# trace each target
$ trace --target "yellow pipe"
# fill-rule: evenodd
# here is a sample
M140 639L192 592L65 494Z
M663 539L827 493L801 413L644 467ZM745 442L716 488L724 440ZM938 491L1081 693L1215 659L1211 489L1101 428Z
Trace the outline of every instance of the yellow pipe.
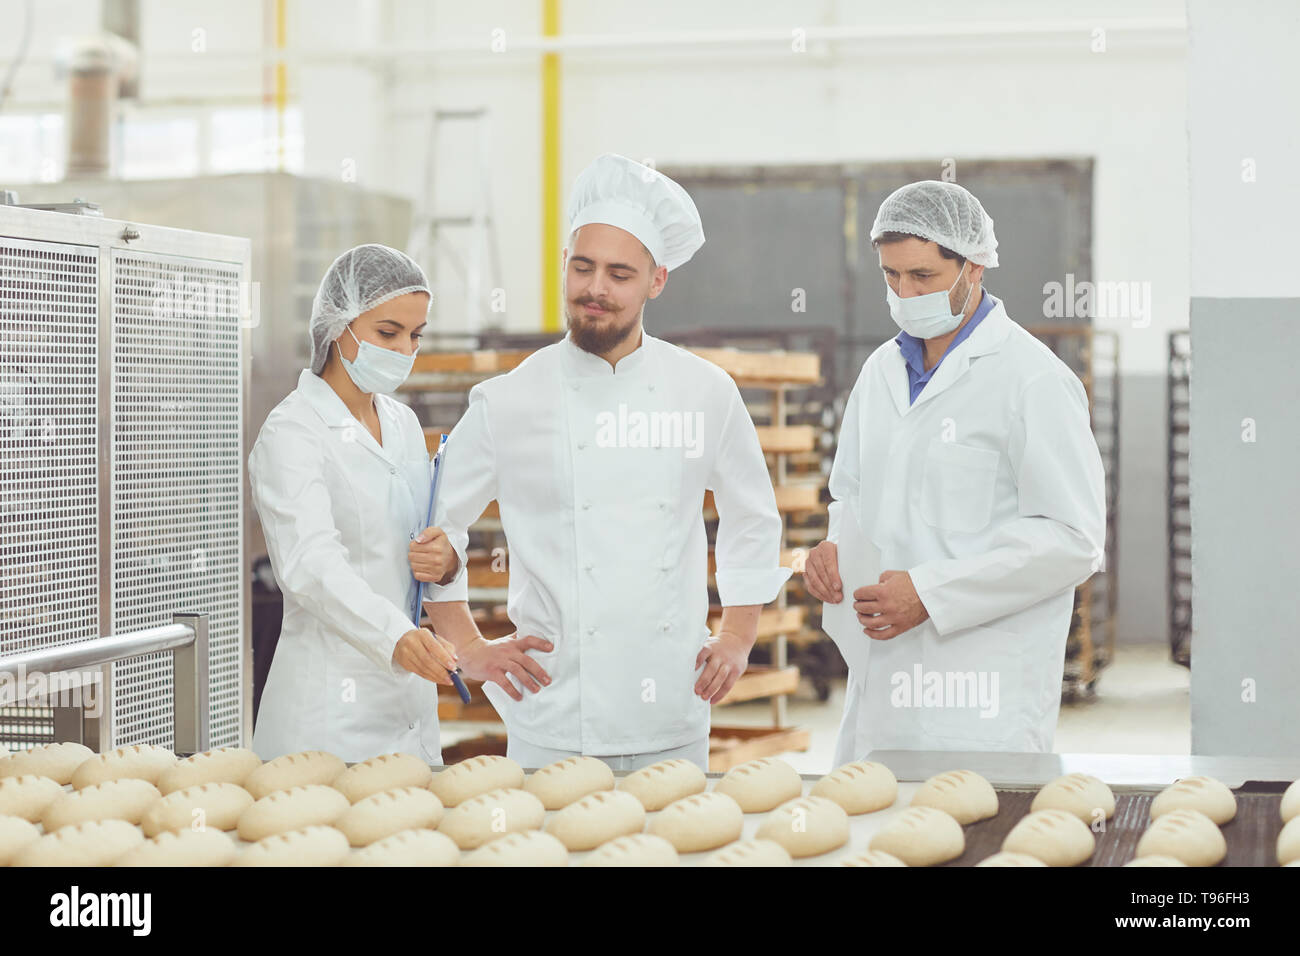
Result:
M542 271L542 329L547 333L561 330L560 316L561 296L559 265L561 253L560 229L560 58L558 53L547 52L542 55L541 74L542 102ZM542 34L547 37L558 37L560 30L560 0L542 0Z
M285 168L286 110L288 97L287 90L287 68L282 56L286 46L287 36L287 0L275 0L275 12L276 28L275 43L277 52L282 55L276 62L275 77L275 103L277 122L277 169L282 172Z

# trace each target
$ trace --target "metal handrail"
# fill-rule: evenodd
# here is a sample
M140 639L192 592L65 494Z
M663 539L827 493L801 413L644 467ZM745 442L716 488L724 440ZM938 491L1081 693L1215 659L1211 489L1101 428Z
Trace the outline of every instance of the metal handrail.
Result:
M173 654L174 749L179 753L196 753L209 749L209 685L208 620L206 614L175 613L173 623L66 645L42 648L0 658L0 674L24 675L31 672L56 673L100 666L151 653L170 650ZM81 740L81 716L70 722L58 721L56 714L56 738Z

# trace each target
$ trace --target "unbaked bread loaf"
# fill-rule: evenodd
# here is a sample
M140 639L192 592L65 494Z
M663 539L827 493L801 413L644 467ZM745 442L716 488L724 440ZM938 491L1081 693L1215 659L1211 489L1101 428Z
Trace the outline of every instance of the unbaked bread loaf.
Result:
M744 816L740 806L733 798L724 793L715 791L695 794L680 799L668 805L650 821L649 832L665 839L672 844L679 853L699 852L714 849L739 839L744 825Z
M349 847L347 839L340 831L328 826L312 826L303 829L278 834L264 838L241 852L232 865L240 867L326 867L340 865L348 857Z
M450 838L436 831L427 829L414 829L403 831L376 842L351 855L343 865L367 867L444 867L456 865L460 857L460 850Z
M732 797L745 813L767 812L787 801L802 796L803 783L798 773L790 764L776 758L759 758L737 766L728 771L715 786L714 791Z
M708 867L784 867L793 865L793 860L789 852L779 843L766 839L749 839L733 843L710 854L700 865Z
M1037 793L1031 805L1031 811L1054 809L1066 811L1077 817L1084 823L1090 825L1098 819L1110 819L1115 813L1115 798L1110 788L1097 777L1082 773L1071 773L1049 782Z
M1300 859L1300 818L1294 818L1284 825L1277 840L1277 849L1278 863L1284 866Z
M107 820L86 822L50 833L27 845L10 863L17 867L103 867L111 865L145 839L139 828L122 820Z
M890 854L879 850L869 850L863 853L840 860L837 865L845 867L906 867L907 864Z
M242 786L252 772L262 765L262 761L254 751L245 748L228 747L196 754L178 761L163 771L156 784L163 796L184 789L209 783L228 783Z
M1137 844L1136 856L1141 857L1154 855L1173 856L1189 866L1211 866L1217 864L1226 854L1226 842L1218 826L1205 814L1193 809L1177 809L1162 814L1152 822Z
M618 837L599 846L583 860L581 866L604 867L671 867L680 865L678 853L671 843L659 836L646 833L636 833Z
M929 807L943 811L962 825L973 823L996 815L999 807L996 791L984 777L970 770L955 770L935 775L924 782L914 795L910 805L914 807Z
M1300 779L1291 783L1283 795L1280 805L1280 812L1283 823L1286 823L1300 815Z
M27 819L17 816L0 815L0 867L5 867L29 845L40 839L41 834L37 827Z
M328 786L313 784L275 791L256 801L243 812L238 819L237 828L240 838L248 842L259 841L274 835L320 826L330 826L348 810L350 805L342 794Z
M510 833L541 828L546 812L537 797L519 788L502 788L472 797L447 810L437 829L455 841L462 850L474 849Z
M243 783L244 788L256 799L260 799L276 791L311 785L330 785L346 768L345 763L335 755L323 751L315 750L283 755L264 764L251 772Z
M1157 795L1152 801L1150 807L1150 818L1154 820L1166 813L1179 809L1197 810L1207 816L1216 824L1223 824L1234 818L1237 809L1235 797L1228 787L1216 779L1205 776L1195 776L1180 779Z
M381 791L364 798L351 806L333 825L347 836L353 847L364 847L404 831L437 828L445 812L436 795L423 786L418 785Z
M849 837L849 818L843 807L827 798L810 795L789 801L770 813L757 830L756 837L779 843L792 857L803 858L828 852L846 844Z
M123 747L93 756L78 765L71 778L72 786L78 790L112 780L129 779L140 779L156 785L163 772L177 762L177 756L168 749L153 745L141 744Z
M523 787L525 777L523 769L518 763L506 757L497 755L479 755L462 761L435 774L428 786L439 798L445 807L451 808L473 797L498 789L518 789Z
M236 844L228 835L217 829L200 830L182 830L178 832L163 832L126 853L113 864L119 867L224 867L230 865L238 854Z
M147 837L156 837L162 833L209 829L224 831L236 829L240 818L254 803L252 795L234 783L207 783L178 790L164 796L147 808L141 820L142 829Z
M1025 853L1008 851L1004 850L987 857L976 864L976 867L1045 867L1049 865L1040 859Z
M875 812L893 805L897 797L897 780L891 770L882 763L862 760L845 764L823 777L812 787L809 794L830 799L840 805L851 815Z
M138 824L149 807L161 798L155 785L138 778L121 778L90 785L82 789L62 794L47 807L41 819L45 832L49 833L85 822L115 819Z
M669 804L690 795L703 792L707 787L707 778L699 766L685 759L675 758L656 763L633 772L622 780L618 788L638 798L646 810L651 812L661 810Z
M349 767L335 779L332 785L354 804L370 796L384 791L408 787L428 788L433 776L431 768L420 758L406 753L392 753L372 758Z
M557 838L571 851L580 851L595 848L618 837L641 832L645 825L646 813L639 800L631 794L614 790L601 790L587 795L555 813L546 823L545 830Z
M26 775L44 776L54 780L62 786L71 782L73 774L80 764L95 756L94 752L81 744L67 742L42 745L26 751L19 751L0 761L0 778L14 777Z
M547 810L559 810L594 792L612 790L615 784L613 771L603 760L589 756L572 756L538 769L527 778L524 788L538 797Z
M568 864L568 851L558 839L547 833L537 830L525 832L515 832L490 842L464 857L461 866L540 867L562 867Z
M17 816L34 823L39 821L46 808L64 793L62 786L53 779L30 774L0 779L0 816Z
M1050 866L1075 866L1089 858L1095 849L1095 839L1090 828L1073 813L1058 809L1033 811L1020 820L1007 835L1002 844L1003 851L1023 854L1036 858Z
M949 813L927 806L912 806L887 824L870 839L870 849L886 851L911 867L933 866L960 857L965 848L964 833L959 823Z

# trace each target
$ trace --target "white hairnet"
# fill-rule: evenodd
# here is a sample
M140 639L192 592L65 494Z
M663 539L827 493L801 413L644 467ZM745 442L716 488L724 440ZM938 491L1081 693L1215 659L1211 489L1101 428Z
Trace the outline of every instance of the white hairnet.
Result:
M329 267L314 298L310 323L312 346L312 371L319 375L325 366L330 345L358 315L400 295L412 292L424 292L432 297L425 274L419 265L403 252L380 244L364 244L344 252Z
M919 181L900 187L883 200L872 226L870 236L873 241L885 232L899 232L932 241L962 256L978 266L997 267L998 261L993 220L989 217L976 197L963 187L955 183L936 181Z

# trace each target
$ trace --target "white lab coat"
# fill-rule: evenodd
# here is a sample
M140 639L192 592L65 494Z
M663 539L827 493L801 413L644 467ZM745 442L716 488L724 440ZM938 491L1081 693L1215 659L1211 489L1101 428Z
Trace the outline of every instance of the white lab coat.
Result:
M430 462L421 428L413 411L387 395L375 394L383 445L350 413L329 384L308 369L301 371L298 386L268 415L248 460L254 505L261 519L272 567L284 599L282 630L260 704L252 746L264 760L304 749L323 749L351 762L390 752L409 752L434 764L441 763L436 685L393 664L391 655L399 638L411 628L416 589L408 558L409 541L425 526L430 492Z
M555 644L554 652L528 652L548 670L553 682L515 703L493 682L484 688L512 735L537 746L596 755L637 754L680 747L703 739L709 732L709 704L693 694L696 656L708 637L707 542L702 516L704 490L712 488L719 516L716 582L723 605L765 604L774 598L790 572L779 566L781 523L757 434L734 382L721 369L686 351L644 334L642 345L614 368L566 339L537 351L511 373L474 386L467 411L447 441L435 523L445 530L461 561L461 572L447 587L426 586L427 600L450 601L466 599L465 556L468 528L496 498L509 547L508 614L521 635L541 635ZM636 423L659 422L659 447Z
M1105 531L1104 475L1082 382L1051 351L1010 319L999 301L970 335L947 356L911 406L906 365L896 341L887 341L868 358L848 399L830 482L832 541L841 507L851 506L864 534L881 550L881 569L908 570L930 618L890 641L871 641L866 673L850 673L835 764L863 758L871 749L1047 752L1051 749L1059 707L1063 662L1075 588L1102 566ZM945 693L924 694L935 687L933 673L940 675Z

